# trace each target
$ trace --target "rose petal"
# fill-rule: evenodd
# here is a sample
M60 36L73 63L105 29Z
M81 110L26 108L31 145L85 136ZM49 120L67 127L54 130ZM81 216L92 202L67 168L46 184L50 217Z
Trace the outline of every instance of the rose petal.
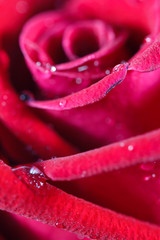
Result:
M114 0L104 0L100 1L96 0L73 0L66 3L67 11L70 11L87 18L89 17L102 19L105 21L113 23L118 25L130 27L139 28L146 31L157 31L157 24L158 24L160 8L159 7L159 1L157 0L148 0L144 1L134 0L120 0L122 1Z
M20 140L26 144L31 146L40 156L45 158L48 156L54 156L54 154L63 155L70 154L76 151L56 133L48 127L31 112L26 106L18 97L10 85L8 81L8 77L2 65L0 71L0 97L1 101L0 108L0 118L4 123Z
M0 3L0 23L1 21L0 30L0 35L17 35L26 19L32 15L32 14L41 10L48 9L49 7L53 7L54 5L53 1L49 0L47 0L44 4L44 1L42 0L35 0L34 2L30 0L21 1L19 0L7 0L3 1L3 0ZM11 20L12 18L12 22Z
M78 91L89 86L106 75L105 73L107 66L109 69L112 67L123 59L125 59L127 54L123 46L123 44L127 37L126 31L118 31L116 32L107 24L97 20L92 20L80 21L75 17L69 16L62 12L53 11L41 14L33 18L25 24L25 25L20 36L20 46L26 61L38 85L41 89L42 95L48 98L59 97L67 95ZM89 36L82 40L86 34L81 33L85 31L90 34L91 39L97 42L98 46L98 49L94 51L84 53L79 59L74 51L78 51L82 54L82 49L87 46L90 48L91 44L89 40Z
M159 36L156 37L154 41L152 40L153 36L149 36L151 37L148 37L152 43L153 44L148 44L150 45L146 48L145 46L144 50L139 51L130 61L130 65L128 69L130 70L134 70L142 72L152 71L155 70L160 67L160 45Z
M39 108L44 109L61 110L70 109L78 107L87 105L98 101L104 97L105 97L108 92L114 87L121 82L122 82L126 75L127 71L128 64L122 64L120 65L115 67L115 71L111 75L107 76L97 83L96 83L89 87L78 92L63 98L57 100L41 101L30 101L29 100L28 105Z
M59 180L71 180L80 178L87 177L109 171L116 170L137 164L152 161L152 162L160 159L160 148L159 144L160 134L160 130L158 130L153 132L149 133L120 142L97 149L85 152L68 157L48 160L43 162L37 163L37 166L41 166L45 174L54 181Z
M47 184L41 189L34 190L29 188L29 186L21 182L15 175L8 166L1 163L0 168L0 176L1 174L0 183L1 188L0 195L0 208L11 212L35 219L35 218L45 223L52 225L92 238L104 239L108 236L108 239L119 238L120 240L133 238L137 240L145 239L149 238L154 240L158 240L160 232L160 228L153 225L130 218L102 208L78 198L72 196L54 187ZM7 184L9 180L10 184Z
M33 157L32 151L28 151L26 146L13 135L0 121L0 133L1 131L0 138L0 142L3 149L4 154L11 159L16 163L22 164L23 163L32 162L36 159L34 155Z
M66 240L78 240L78 239L77 235L48 225L34 220L23 217L19 215L8 213L4 211L0 211L0 230L3 234L8 240L14 239L19 240L49 240L53 239ZM10 229L10 231L7 230Z

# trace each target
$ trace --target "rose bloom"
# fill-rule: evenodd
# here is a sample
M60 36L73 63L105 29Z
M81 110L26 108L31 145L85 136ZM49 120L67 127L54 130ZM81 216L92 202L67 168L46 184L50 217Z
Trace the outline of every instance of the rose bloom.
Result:
M0 240L10 239L25 240L74 240L83 239L126 240L160 240L160 116L159 112L160 90L160 4L158 0L74 0L68 1L36 0L0 0L0 177Z

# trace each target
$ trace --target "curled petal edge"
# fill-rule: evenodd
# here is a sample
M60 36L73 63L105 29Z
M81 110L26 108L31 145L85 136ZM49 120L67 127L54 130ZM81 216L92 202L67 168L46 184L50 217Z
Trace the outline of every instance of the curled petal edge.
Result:
M131 218L107 209L105 209L94 204L68 194L57 188L46 183L42 189L37 189L33 190L29 185L24 183L12 172L10 167L5 164L1 161L0 164L0 189L1 187L0 196L0 209L4 210L27 217L38 220L44 223L58 227L93 239L107 239L109 240L117 238L120 240L133 238L137 240L147 239L158 240L160 233L160 228L154 225Z
M160 129L159 129L152 132L130 138L126 140L112 144L99 148L67 157L57 158L44 161L36 164L48 177L54 181L74 180L95 175L114 170L116 170L142 163L148 162L152 162L160 159L160 147L159 143L160 135Z
M109 75L103 78L103 79L87 88L84 89L78 92L59 99L54 100L42 101L37 101L31 100L33 101L28 101L28 105L32 107L43 109L54 110L65 110L84 106L96 102L105 97L108 92L113 88L124 80L126 76L128 67L128 63L124 64L117 65L114 69L116 70Z
M128 70L133 70L141 72L148 72L153 71L159 68L160 66L160 43L159 38L160 40L160 35L159 35L155 37L152 36L147 38L151 41L151 44L147 47L146 48L147 42L144 46L129 62L130 63L129 66Z

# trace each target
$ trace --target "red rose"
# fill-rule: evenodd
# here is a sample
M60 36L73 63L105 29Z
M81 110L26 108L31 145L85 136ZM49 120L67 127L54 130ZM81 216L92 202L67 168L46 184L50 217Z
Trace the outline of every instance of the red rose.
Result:
M0 215L2 239L42 239L76 239L80 238L99 239L139 240L144 239L158 240L160 233L160 200L159 196L160 172L160 148L159 144L160 134L159 126L160 116L158 112L160 88L159 82L160 70L159 2L148 0L144 2L127 0L117 1L93 1L73 0L66 3L65 7L53 11L52 4L50 0L33 3L29 1L9 1L7 6L2 0L0 32L1 41L0 62L0 128L1 132L0 141L1 150L0 171L1 175L0 186L0 207L1 211ZM29 17L45 8L51 11L41 13L23 24ZM21 55L17 40L19 36L20 41ZM10 14L14 21L7 19ZM27 69L26 64L30 70L31 76Z

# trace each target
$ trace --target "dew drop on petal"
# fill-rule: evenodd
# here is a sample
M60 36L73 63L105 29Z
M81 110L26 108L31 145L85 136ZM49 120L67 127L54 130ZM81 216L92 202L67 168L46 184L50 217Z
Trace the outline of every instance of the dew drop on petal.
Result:
M40 63L42 62L37 61L36 64L39 68L42 64Z
M6 106L6 102L4 101L2 101L1 104L4 108Z
M125 145L125 143L124 142L120 142L120 147L124 147Z
M3 95L3 100L7 100L8 98L8 96L7 95Z
M50 67L51 72L55 72L56 71L56 67L55 66L51 66L51 69Z
M147 43L150 43L151 42L151 38L149 37L147 37L143 40Z
M153 173L152 176L154 179L156 176L156 174Z
M82 83L82 79L78 77L79 78L76 78L75 82L76 80L76 84L78 84L78 85Z
M124 59L123 61L122 59L121 64L126 64L127 63Z
M122 65L123 64L119 64L117 65L113 68L113 72L116 72L121 69Z
M61 229L65 228L64 224L60 222L57 221L55 224L57 228L61 228Z
M78 71L81 72L82 72L88 69L88 67L89 66L86 65L78 67Z
M99 66L99 61L97 60L94 61L94 66L97 66L95 67Z
M151 176L145 176L144 179L145 181L149 181L151 178Z
M30 92L26 91L23 92L19 95L21 96L19 96L21 101L25 101L32 100L34 99L32 94Z
M155 163L151 162L149 163L144 163L140 165L140 168L145 171L152 171L154 168Z
M62 100L59 102L59 106L63 109L64 108L66 104L66 100Z
M37 167L33 166L32 168L31 166L30 173L31 174L41 174L41 172Z
M129 151L132 151L134 149L133 145L129 145L128 148Z
M39 189L45 185L46 179L45 175L36 167L34 166L31 167L27 166L22 166L14 168L12 170L19 179L26 184L33 188Z
M86 171L82 171L81 177L85 177L87 172Z
M110 70L108 68L105 72L106 75L109 75L110 74Z

